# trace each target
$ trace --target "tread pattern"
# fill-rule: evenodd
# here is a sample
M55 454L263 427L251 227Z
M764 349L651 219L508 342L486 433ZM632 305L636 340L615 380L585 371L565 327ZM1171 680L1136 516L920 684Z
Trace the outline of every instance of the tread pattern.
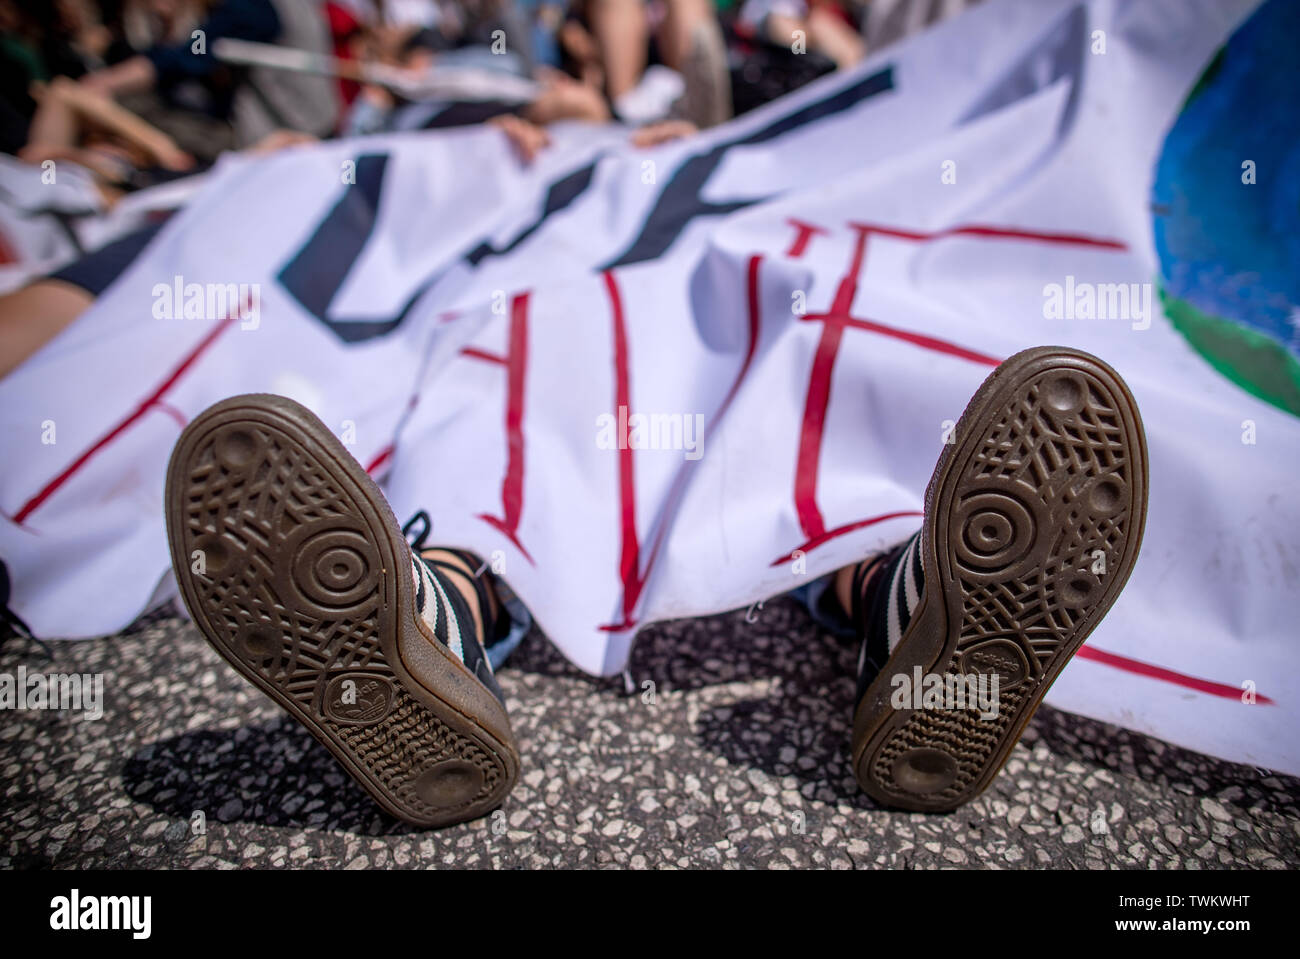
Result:
M917 792L897 779L899 758L913 750L942 754L946 784L923 797L936 806L956 804L981 782L992 762L1034 708L1096 620L1092 615L1107 594L1108 576L1122 574L1133 518L1132 488L1143 481L1130 457L1134 437L1126 433L1116 397L1091 374L1071 367L1039 372L994 417L981 443L946 481L957 483L947 519L948 558L939 557L944 591L960 597L960 626L955 649L943 676L999 675L999 716L982 720L978 710L914 710L880 747L871 762L872 777L887 792L914 799Z
M300 708L312 730L370 774L406 815L416 821L440 818L483 802L498 790L507 774L497 758L478 743L448 726L404 689L382 648L384 576L408 572L405 563L389 572L361 517L364 513L312 452L285 434L252 420L219 426L199 439L181 473L178 494L183 500L182 546L193 564L187 580L197 596L209 638L223 655L256 676L264 687Z

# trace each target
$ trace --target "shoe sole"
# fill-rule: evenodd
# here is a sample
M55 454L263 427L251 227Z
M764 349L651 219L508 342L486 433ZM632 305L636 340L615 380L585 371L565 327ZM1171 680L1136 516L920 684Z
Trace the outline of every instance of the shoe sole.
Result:
M418 826L438 826L480 817L500 804L517 779L519 761L504 708L426 627L416 611L409 549L383 494L333 434L309 410L283 397L251 394L224 401L205 411L182 432L169 463L165 502L172 561L180 591L196 625L222 657L305 726L387 813Z
M991 374L967 408L940 458L929 487L920 543L925 583L920 603L885 668L870 685L855 714L852 760L860 786L880 804L920 811L949 811L981 793L995 777L1052 683L1119 595L1138 556L1146 515L1147 461L1144 433L1136 403L1122 379L1106 364L1083 351L1045 346L1015 355ZM984 720L977 709L918 709L891 705L895 675L914 677L914 667L942 677L998 676L999 692L997 718Z

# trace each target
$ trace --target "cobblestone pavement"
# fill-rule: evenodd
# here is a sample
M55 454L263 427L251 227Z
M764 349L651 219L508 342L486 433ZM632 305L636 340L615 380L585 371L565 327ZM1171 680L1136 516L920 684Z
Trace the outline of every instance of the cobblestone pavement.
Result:
M487 819L435 832L421 832L385 817L308 734L226 666L188 623L161 618L131 633L87 642L48 643L52 659L35 643L14 639L0 651L0 671L104 673L105 710L98 722L56 712L4 711L0 716L0 867L555 867L1020 867L1295 868L1300 862L1300 780L1212 759L1127 731L1045 707L1037 714L1002 774L982 797L949 816L880 810L857 789L847 759L854 650L822 635L797 605L782 601L767 604L752 625L740 614L663 624L644 632L632 660L630 696L623 680L593 681L572 667L539 635L530 636L500 675L524 761L521 781L502 809ZM189 828L202 813L203 835Z

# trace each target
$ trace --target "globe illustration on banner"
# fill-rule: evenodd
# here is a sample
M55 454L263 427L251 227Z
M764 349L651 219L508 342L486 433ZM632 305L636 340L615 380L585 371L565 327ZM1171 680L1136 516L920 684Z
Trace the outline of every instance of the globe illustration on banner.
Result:
M1294 49L1300 30L1300 4L1291 0L1269 0L1241 25L1217 53L1192 90L1165 141L1156 168L1152 196L1154 236L1159 260L1159 288L1165 314L1190 345L1218 371L1255 396L1300 417L1300 88L1300 60Z

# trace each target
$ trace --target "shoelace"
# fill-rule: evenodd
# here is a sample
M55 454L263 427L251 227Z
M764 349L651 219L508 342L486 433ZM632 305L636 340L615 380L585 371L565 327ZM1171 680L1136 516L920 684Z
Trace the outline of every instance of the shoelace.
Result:
M424 547L432 528L432 522L426 511L419 509L402 527L402 532L412 550L418 553ZM420 523L420 528L418 534L412 531Z

